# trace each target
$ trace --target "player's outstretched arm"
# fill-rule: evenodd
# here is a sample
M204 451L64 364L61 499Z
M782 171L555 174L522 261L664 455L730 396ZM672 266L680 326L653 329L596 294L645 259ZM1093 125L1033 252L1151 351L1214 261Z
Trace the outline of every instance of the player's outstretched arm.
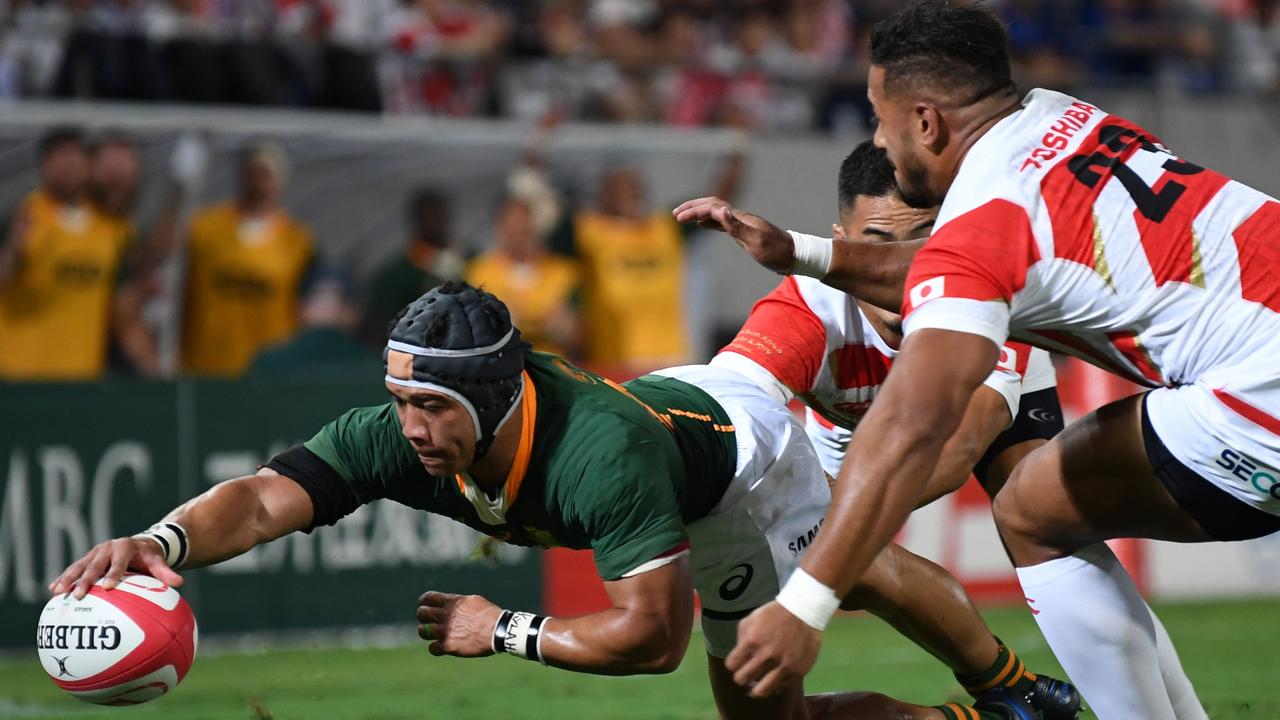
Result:
M161 541L145 534L103 541L69 567L48 587L52 593L72 592L77 599L82 598L99 579L105 578L108 586L115 586L127 570L145 572L172 586L179 586L183 581L176 568L205 566L239 555L255 546L308 526L312 516L312 505L309 495L297 482L264 467L255 475L225 481L170 512L160 523L178 525L178 531L170 528L160 531Z
M503 610L481 597L428 592L418 600L419 635L428 641L431 654L476 657L493 654L495 649L569 670L604 675L624 675L672 672L681 662L689 640L693 615L692 574L687 554L666 565L633 576L604 583L613 608L569 620Z
M895 312L899 311L907 272L916 252L923 246L924 241L877 243L850 240L834 241L830 239L788 233L759 216L738 209L719 197L704 197L687 201L672 211L678 223L696 222L702 227L727 233L761 266L781 274L801 274L816 277L826 284L879 307ZM804 245L797 247L797 235Z
M775 602L762 606L740 623L737 645L725 661L737 684L751 688L752 697L767 697L789 686L808 672L816 659L825 623L877 555L899 529L918 502L946 442L956 429L974 391L996 365L998 346L982 336L929 328L909 336L875 402L854 433L846 458L857 458L843 464L821 532Z

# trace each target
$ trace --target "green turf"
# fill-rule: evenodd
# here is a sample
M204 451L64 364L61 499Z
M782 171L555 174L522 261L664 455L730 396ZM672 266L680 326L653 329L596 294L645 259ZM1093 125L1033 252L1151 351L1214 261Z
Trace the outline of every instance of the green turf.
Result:
M198 659L191 674L173 694L143 706L125 709L99 709L69 698L50 683L35 660L0 662L0 718L170 718L186 720L230 718L416 720L420 718L547 718L555 720L714 718L699 639L695 638L694 650L674 675L636 678L601 678L550 669L509 657L468 660L430 657L423 646L384 650L318 650L211 656ZM1214 720L1280 717L1280 685L1274 683L1274 648L1280 644L1279 599L1161 606L1160 613L1178 645L1184 664ZM855 617L836 620L828 631L822 657L807 683L807 690L873 689L927 705L961 697L948 672L876 619ZM1032 669L1060 673L1026 611L1019 608L985 612L995 632L1018 651Z

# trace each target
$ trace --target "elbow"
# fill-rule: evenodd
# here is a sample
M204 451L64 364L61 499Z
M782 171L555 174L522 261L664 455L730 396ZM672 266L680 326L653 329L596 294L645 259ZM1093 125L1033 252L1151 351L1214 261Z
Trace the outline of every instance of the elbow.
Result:
M656 674L668 674L673 672L680 666L686 653L690 634L688 630L682 633L676 632L667 632L668 636L661 645L657 652L653 653L651 660L651 673Z
M690 624L664 623L654 618L647 626L643 637L638 639L632 647L631 664L635 672L642 674L668 674L675 671L680 665L685 655L691 631Z
M663 648L657 651L648 653L647 657L640 662L641 671L645 674L669 674L675 671L680 665L684 657L686 648L682 646L678 648L674 647Z

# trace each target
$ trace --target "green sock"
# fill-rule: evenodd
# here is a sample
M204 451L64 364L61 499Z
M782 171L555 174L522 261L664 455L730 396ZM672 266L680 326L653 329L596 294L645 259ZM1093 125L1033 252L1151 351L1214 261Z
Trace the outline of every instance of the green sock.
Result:
M999 652L995 660L989 668L981 673L971 674L956 673L955 677L973 697L977 697L986 692L998 687L1006 687L1018 693L1030 692L1036 679L1036 674L1030 672L1012 650L1008 648L997 638Z

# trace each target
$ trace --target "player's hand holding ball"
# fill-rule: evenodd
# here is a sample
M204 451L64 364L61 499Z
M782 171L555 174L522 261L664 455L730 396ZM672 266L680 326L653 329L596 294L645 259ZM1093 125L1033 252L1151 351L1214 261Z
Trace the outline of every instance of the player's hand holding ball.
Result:
M48 588L54 594L71 593L76 600L82 600L91 587L101 579L105 588L114 588L120 583L127 570L146 573L169 586L178 588L182 583L182 577L167 564L165 555L157 542L147 536L135 536L114 539L102 542L94 547L83 557L69 566Z
M430 643L428 650L435 656L448 655L460 657L482 657L494 654L493 645L493 635L495 626L503 610L479 595L459 595L428 591L418 599L417 619L419 623L419 636Z

